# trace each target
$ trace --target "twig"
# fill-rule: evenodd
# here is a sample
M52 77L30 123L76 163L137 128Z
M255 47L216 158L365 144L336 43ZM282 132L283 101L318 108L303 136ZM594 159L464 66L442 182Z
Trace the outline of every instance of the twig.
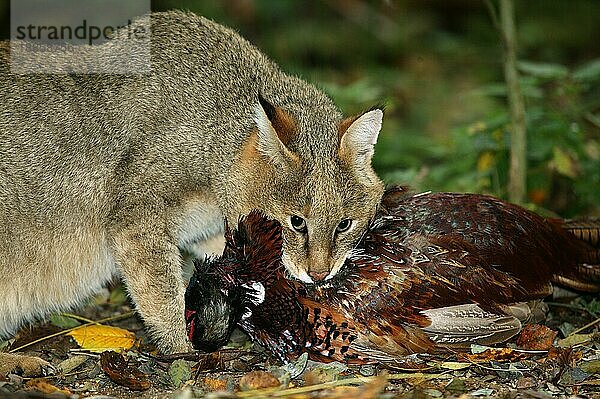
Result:
M501 32L500 22L499 21L496 9L492 1L493 0L484 0L484 2L487 8L490 15L490 17L495 28L500 32Z
M40 338L36 340L30 342L8 351L9 353L13 353L30 346L54 337L63 335L75 330L91 325L104 323L121 319L128 318L134 315L136 313L132 311L127 313L110 317L103 319L97 321L89 322L80 326L68 329L46 336Z
M372 377L358 377L345 379L307 386L287 389L283 390L279 388L272 388L248 391L238 393L236 397L245 398L259 397L262 398L269 396L273 397L283 397L305 393L341 386L347 386L368 383L382 377L380 376L374 376ZM429 374L419 373L403 373L399 374L390 374L386 376L387 380L418 379L434 379L443 376L448 373Z
M68 351L71 354L90 357L96 359L100 359L100 355L95 353L91 353L85 350L79 349L72 349Z
M91 320L81 316L69 313L61 313L61 315L66 317L71 318L76 320L85 322L86 323L99 324L98 322Z
M597 318L597 319L589 323L582 327L575 330L568 335L571 336L587 329L588 328L600 323L600 318Z

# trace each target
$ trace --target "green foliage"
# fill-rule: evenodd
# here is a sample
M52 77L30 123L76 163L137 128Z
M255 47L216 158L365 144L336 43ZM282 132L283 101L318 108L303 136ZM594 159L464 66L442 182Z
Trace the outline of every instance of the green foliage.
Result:
M378 104L385 104L384 126L376 148L374 166L387 183L408 184L416 190L485 192L506 198L510 128L502 64L502 42L483 1L449 3L443 0L423 2L393 1L312 2L255 0L158 0L153 2L153 9L186 8L235 28L287 71L315 83L329 93L346 114L357 114ZM518 43L519 68L526 104L528 135L528 194L533 206L546 208L563 216L600 212L599 156L600 150L600 62L597 41L600 2L593 0L554 1L528 0L515 3Z
M596 212L600 203L600 115L596 112L600 104L600 58L571 69L559 64L520 62L521 84L526 102L526 116L528 139L528 195L532 207L543 212L545 207L565 217ZM485 112L478 118L455 124L446 135L431 135L405 130L394 116L401 104L392 97L386 104L393 117L385 119L384 130L377 146L374 166L387 182L409 184L417 190L480 192L508 198L506 190L508 177L511 125L506 101L507 89L503 81L478 86L465 95L465 104L488 104ZM351 104L373 103L378 97L407 83L405 79L385 73L376 73L373 77L365 78L344 86L329 83L323 86L341 106L352 108Z
M600 202L600 149L598 116L593 113L600 103L597 94L600 89L600 60L595 60L571 71L562 65L525 62L520 63L520 68L524 75L521 82L526 100L526 113L528 140L528 187L529 199L535 204L548 207L567 216L587 212ZM465 127L454 129L452 135L460 161L453 163L446 173L439 173L442 180L429 183L450 188L462 187L465 176L470 176L463 187L466 191L487 192L506 198L507 175L509 158L511 125L506 107L500 107L485 119ZM506 90L503 84L494 84L477 89L474 96L497 96L503 100Z

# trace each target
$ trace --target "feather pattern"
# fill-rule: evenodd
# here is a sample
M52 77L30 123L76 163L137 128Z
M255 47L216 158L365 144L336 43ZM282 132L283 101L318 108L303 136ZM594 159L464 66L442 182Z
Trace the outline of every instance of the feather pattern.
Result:
M238 287L243 310L237 312L236 324L284 362L307 350L313 359L344 361L348 363L378 363L393 364L402 356L417 352L430 352L445 347L463 347L473 343L490 344L505 341L519 332L523 323L543 316L542 298L551 293L553 281L592 291L600 289L598 269L591 264L594 260L593 234L575 233L575 227L556 220L546 219L515 205L485 195L440 193L407 194L403 188L395 188L386 193L376 216L355 250L350 253L342 270L331 280L317 285L308 285L287 278L281 260L282 230L276 221L269 220L256 211L240 221L236 230L228 230L226 247L222 258L212 260L212 271L206 275L209 280L217 280L228 295ZM196 315L207 315L197 310L203 306L190 298L203 287L197 285L188 287L189 301ZM206 342L211 337L194 340L191 333L192 342ZM196 325L206 324L209 320L197 320Z

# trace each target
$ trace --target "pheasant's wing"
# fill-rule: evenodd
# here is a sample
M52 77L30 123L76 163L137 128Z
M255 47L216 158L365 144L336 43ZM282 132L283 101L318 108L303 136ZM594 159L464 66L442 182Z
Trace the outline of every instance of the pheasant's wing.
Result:
M393 215L380 218L364 239L365 251L369 256L360 255L351 258L352 266L358 268L363 275L373 274L373 258L377 259L379 273L384 281L390 281L386 276L394 276L397 295L399 317L413 317L420 310L472 303L478 303L484 310L502 313L502 306L517 302L524 302L545 297L551 293L550 276L537 280L528 278L526 282L511 272L502 269L491 263L491 257L462 235L453 233L441 235L432 233L426 234L416 231L406 231L402 220ZM513 257L518 259L520 255L514 254Z
M385 196L379 215L396 219L395 226L405 234L414 233L430 236L457 236L476 247L478 255L484 260L483 268L491 268L513 275L528 292L538 288L539 282L553 281L578 290L594 292L600 291L600 220L591 218L569 221L546 219L517 205L511 204L490 196L475 194L441 193L425 193L414 195L406 195L406 190L400 189Z
M423 294L412 296L407 293L409 299L415 302L415 306L425 308L442 308L447 306L477 303L486 311L502 313L502 306L543 298L551 294L552 290L549 278L525 282L512 273L498 269L489 264L489 259L481 254L475 246L457 235L431 236L425 237L415 234L408 238L406 244L412 249L411 258L413 266L407 273L415 282L408 291ZM425 303L419 303L419 299L424 296L431 291L431 298Z
M518 333L522 326L520 320L513 316L488 312L475 304L465 304L441 308L429 309L421 312L431 320L431 324L422 329L438 346L467 347L474 343L484 345L490 345L506 341Z
M542 281L526 290L511 274L491 267L477 251L473 244L456 235L437 236L414 233L404 236L395 231L382 230L392 228L381 225L369 232L370 253L382 254L375 263L366 256L355 256L352 260L363 276L359 285L371 284L373 286L359 289L361 296L354 314L378 337L389 337L409 353L428 351L432 345L425 344L427 338L439 345L466 346L472 343L490 344L506 341L521 330L521 320L527 319L532 311L513 305L516 301L527 301L545 297L550 293L551 288L548 281ZM377 342L376 348L388 354L398 354L387 342ZM409 328L420 327L425 339L414 333L406 334ZM519 315L512 311L521 310Z

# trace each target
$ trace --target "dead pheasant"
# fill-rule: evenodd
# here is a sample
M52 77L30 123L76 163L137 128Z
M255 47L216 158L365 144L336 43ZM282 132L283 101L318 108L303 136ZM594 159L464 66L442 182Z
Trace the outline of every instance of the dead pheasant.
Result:
M488 196L448 193L408 195L400 188L386 192L379 212L355 251L350 254L343 270L335 279L319 285L308 285L287 279L281 261L281 233L279 224L253 212L240 222L237 229L226 234L227 244L222 257L199 264L186 293L186 314L190 339L198 349L212 349L225 343L232 329L238 325L254 340L269 350L286 362L306 350L314 359L345 361L351 363L392 363L401 356L417 352L430 352L443 347L467 346L472 343L491 344L505 341L520 331L523 322L542 318L545 312L541 300L551 293L553 282L586 291L600 291L600 251L592 246L598 244L600 223L578 224L543 218L522 208Z

